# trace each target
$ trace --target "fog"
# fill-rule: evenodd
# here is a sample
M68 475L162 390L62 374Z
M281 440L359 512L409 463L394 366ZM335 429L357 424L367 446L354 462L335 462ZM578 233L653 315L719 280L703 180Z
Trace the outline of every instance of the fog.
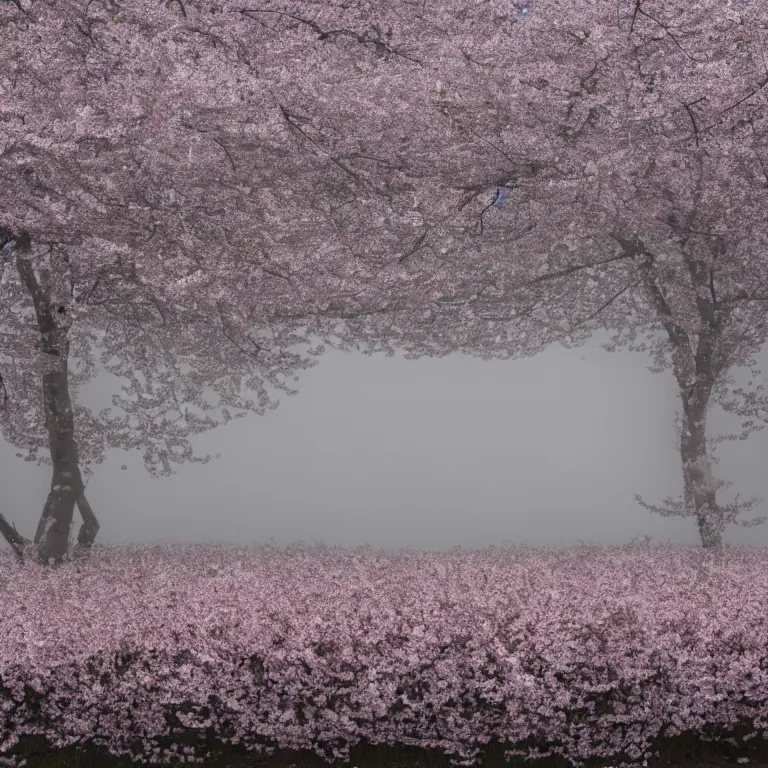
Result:
M153 478L145 471L139 451L112 450L87 483L87 495L100 523L98 544L179 542L245 545L300 542L348 548L366 544L389 550L405 548L432 551L526 544L558 548L576 546L580 540L613 546L647 535L658 541L700 547L695 517L662 517L645 510L633 499L636 492L651 505L682 492L681 461L672 419L680 398L671 372L650 373L648 356L627 351L607 352L599 347L609 336L601 332L579 350L553 345L530 359L488 361L460 354L415 360L326 349L317 366L300 374L295 397L279 393L280 406L260 417L251 414L192 439L197 454L222 454L207 464L183 464L172 477ZM51 468L23 462L5 441L1 444L5 515L27 537L35 531L51 482ZM767 431L717 445L715 475L735 484L721 493L723 501L768 494L765 464ZM95 410L108 406L121 381L106 373L82 389L81 402ZM768 546L768 523L752 528L728 525L723 543L757 547ZM707 436L739 431L739 420L712 406ZM749 519L763 513L760 505L738 519ZM71 537L75 538L80 521L76 510ZM767 360L764 349L756 360L764 368ZM733 370L740 385L746 372Z

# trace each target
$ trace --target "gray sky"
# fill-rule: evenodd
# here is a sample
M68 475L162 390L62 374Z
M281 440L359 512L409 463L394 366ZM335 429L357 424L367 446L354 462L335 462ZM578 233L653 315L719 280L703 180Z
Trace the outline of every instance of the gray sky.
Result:
M293 385L300 393L294 397L280 394L281 406L262 417L249 416L193 440L197 453L223 454L206 465L185 465L171 478L153 479L145 472L139 452L112 451L88 483L87 495L101 526L96 542L145 544L167 542L283 545L299 541L349 547L366 544L392 550L404 547L435 551L458 546L467 549L516 543L566 548L584 541L618 546L646 533L658 541L700 546L694 518L664 518L646 511L633 500L636 492L653 505L682 491L681 461L676 450L673 417L679 401L671 371L656 375L646 370L651 360L639 353L602 351L599 345L608 335L599 335L578 351L555 346L535 357L512 361L487 361L462 355L414 360L329 351ZM24 536L33 537L50 484L50 470L15 458L12 446L0 442L4 513ZM768 494L768 428L745 441L721 443L716 476L735 481L719 500ZM97 409L108 406L120 380L105 374L84 389L82 402ZM754 528L727 526L723 540L729 544L768 547L767 523ZM708 435L736 431L739 421L716 409L710 411ZM763 349L756 362L768 373L768 356ZM740 519L762 515L767 502ZM81 521L76 510L73 537Z

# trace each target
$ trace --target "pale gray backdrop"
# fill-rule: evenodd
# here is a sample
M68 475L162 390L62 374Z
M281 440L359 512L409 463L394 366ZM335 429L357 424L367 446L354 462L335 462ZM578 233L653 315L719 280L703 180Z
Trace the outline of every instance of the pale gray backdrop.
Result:
M535 357L514 361L490 361L459 355L438 359L409 360L330 351L291 385L300 391L295 397L280 395L281 406L263 417L249 416L193 440L197 452L223 455L207 465L185 465L171 478L152 479L144 470L139 452L112 451L88 483L87 494L101 525L97 543L147 543L169 542L282 545L299 541L349 547L366 544L387 549L411 548L436 551L459 546L468 549L513 543L569 548L583 541L617 546L645 533L663 542L700 546L694 518L662 518L639 507L632 496L638 491L650 504L683 490L672 418L679 399L671 372L656 375L646 370L651 360L639 353L601 351L602 333L578 351L555 346ZM4 515L32 539L50 483L50 469L15 459L12 446L0 443ZM716 475L735 481L721 501L739 490L743 498L768 494L768 433L766 429L746 441L721 444ZM97 409L108 406L120 380L103 374L83 392L82 402ZM768 523L754 528L727 526L724 543L768 547ZM709 434L738 431L739 421L717 409L710 411ZM756 359L768 374L768 357L763 350ZM737 375L740 383L750 378L745 368ZM744 518L765 513L762 505ZM76 510L73 538L81 521Z

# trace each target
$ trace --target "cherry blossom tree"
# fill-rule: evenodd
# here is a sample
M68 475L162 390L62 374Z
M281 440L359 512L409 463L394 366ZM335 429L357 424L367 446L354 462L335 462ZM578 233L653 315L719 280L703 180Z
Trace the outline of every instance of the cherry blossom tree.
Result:
M0 530L20 560L31 544L40 563L61 562L68 555L68 539L76 503L83 520L73 555L87 555L99 528L97 519L87 500L83 475L91 476L94 466L104 461L107 448L142 449L145 468L154 476L171 475L173 466L187 461L205 463L212 457L195 455L189 438L250 413L261 415L279 405L265 385L293 394L297 392L286 384L287 378L314 364L322 346L303 354L290 349L307 341L299 332L283 329L279 336L254 324L246 335L231 320L232 309L223 305L203 311L159 297L136 278L134 268L124 264L124 273L102 270L97 274L76 276L89 287L75 298L75 279L57 248L33 248L28 232L7 241L0 306L8 306L2 325L0 427L5 438L18 449L18 457L52 465L52 484L33 542L26 539L0 515ZM129 381L112 401L123 413L115 416L110 407L97 414L75 403L73 395L98 372L97 362L108 372ZM203 396L211 388L219 401L214 406ZM257 401L243 394L243 388L259 393ZM48 447L50 459L38 454ZM96 361L95 348L100 348L100 361Z
M717 504L716 490L729 484L712 477L713 448L724 440L745 439L768 422L768 398L763 384L749 390L733 387L732 367L750 365L753 380L761 375L752 356L765 345L768 299L768 238L762 217L744 218L733 224L726 218L707 217L703 192L715 193L723 178L707 178L705 153L691 153L689 171L697 176L688 216L680 213L685 203L673 197L665 218L630 220L621 206L579 210L585 225L580 242L569 236L542 260L547 270L534 276L527 269L505 264L474 281L469 279L461 292L418 308L393 306L391 314L352 310L343 318L317 315L313 331L334 347L392 354L399 348L409 358L444 355L459 351L486 359L531 356L556 341L567 347L581 346L598 328L613 331L607 351L624 347L653 356L651 370L658 373L672 369L683 407L677 419L684 484L683 500L666 499L666 507L653 506L636 497L645 508L662 515L695 516L704 548L722 548L722 532L728 522L750 527L765 521L765 517L736 522L738 513L752 508L760 499ZM706 439L706 416L713 403L742 418L742 433ZM764 186L753 190L764 206L768 197ZM548 218L551 227L558 228L557 209ZM566 212L562 225L574 219L573 209ZM669 196L659 192L655 199L665 201ZM642 199L644 189L638 186L634 192ZM663 174L655 183L664 185Z
M672 216L680 206L730 240L716 270L725 284L741 272L744 249L765 244L752 226L750 243L737 237L738 226L763 220L767 180L765 152L767 70L759 37L767 9L709 0L695 4L622 0L614 6L556 0L521 9L507 3L429 5L334 2L315 10L304 1L249 8L233 2L140 2L124 5L108 0L62 6L52 0L18 0L0 6L3 57L0 61L0 209L5 230L50 248L51 273L73 275L68 305L59 295L68 285L62 277L34 307L38 332L60 353L57 374L62 381L63 341L74 342L74 294L91 296L91 309L106 289L126 319L120 355L126 366L149 365L134 342L159 333L179 360L178 339L194 347L195 317L203 316L247 356L254 320L359 316L382 319L397 308L430 323L437 306L450 325L464 322L473 305L524 309L529 327L515 336L504 319L490 320L507 352L533 350L563 335L562 313L583 305L565 298L574 290L603 301L589 306L593 317L567 320L576 335L624 307L619 327L639 328L660 306L653 289L662 270L659 249L682 249L701 229ZM700 401L709 390L679 343L674 368ZM584 267L584 249L609 232L621 249L592 270ZM707 275L715 254L697 243L696 269ZM715 332L694 331L691 309L680 320L695 345ZM29 297L45 280L16 265ZM79 499L80 484L72 473L57 491ZM133 390L159 409L136 378ZM726 302L736 302L741 289L734 284ZM158 430L144 421L145 442ZM632 286L615 283L623 269ZM88 443L77 439L80 462Z

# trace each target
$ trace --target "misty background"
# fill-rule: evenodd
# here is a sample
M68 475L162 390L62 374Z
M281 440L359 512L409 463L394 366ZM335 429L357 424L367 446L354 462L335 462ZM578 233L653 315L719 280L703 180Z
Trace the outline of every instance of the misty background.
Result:
M191 440L197 455L222 453L205 465L186 463L171 477L152 478L143 467L140 451L111 450L87 483L87 496L100 522L98 544L208 543L239 545L297 543L434 551L520 544L569 548L582 541L613 546L647 535L658 541L701 547L695 516L665 518L645 510L633 499L636 492L650 505L682 492L683 482L673 415L681 406L672 371L651 374L649 356L629 351L607 352L599 347L610 335L600 331L584 348L566 349L556 343L532 358L489 361L460 354L415 360L326 349L318 364L289 383L300 393L292 397L278 391L280 406L261 417L251 414ZM51 482L51 468L16 459L14 447L1 440L4 514L24 536L33 537ZM715 476L735 484L720 491L722 501L768 495L768 429L716 447ZM96 410L109 406L122 381L104 372L81 390L80 402ZM768 522L753 528L726 526L724 544L768 547ZM708 413L708 437L740 431L740 420L713 406ZM749 368L732 369L738 387L750 379ZM768 370L766 348L755 358L760 370ZM737 519L764 514L767 501ZM82 520L76 510L70 537L74 540Z

